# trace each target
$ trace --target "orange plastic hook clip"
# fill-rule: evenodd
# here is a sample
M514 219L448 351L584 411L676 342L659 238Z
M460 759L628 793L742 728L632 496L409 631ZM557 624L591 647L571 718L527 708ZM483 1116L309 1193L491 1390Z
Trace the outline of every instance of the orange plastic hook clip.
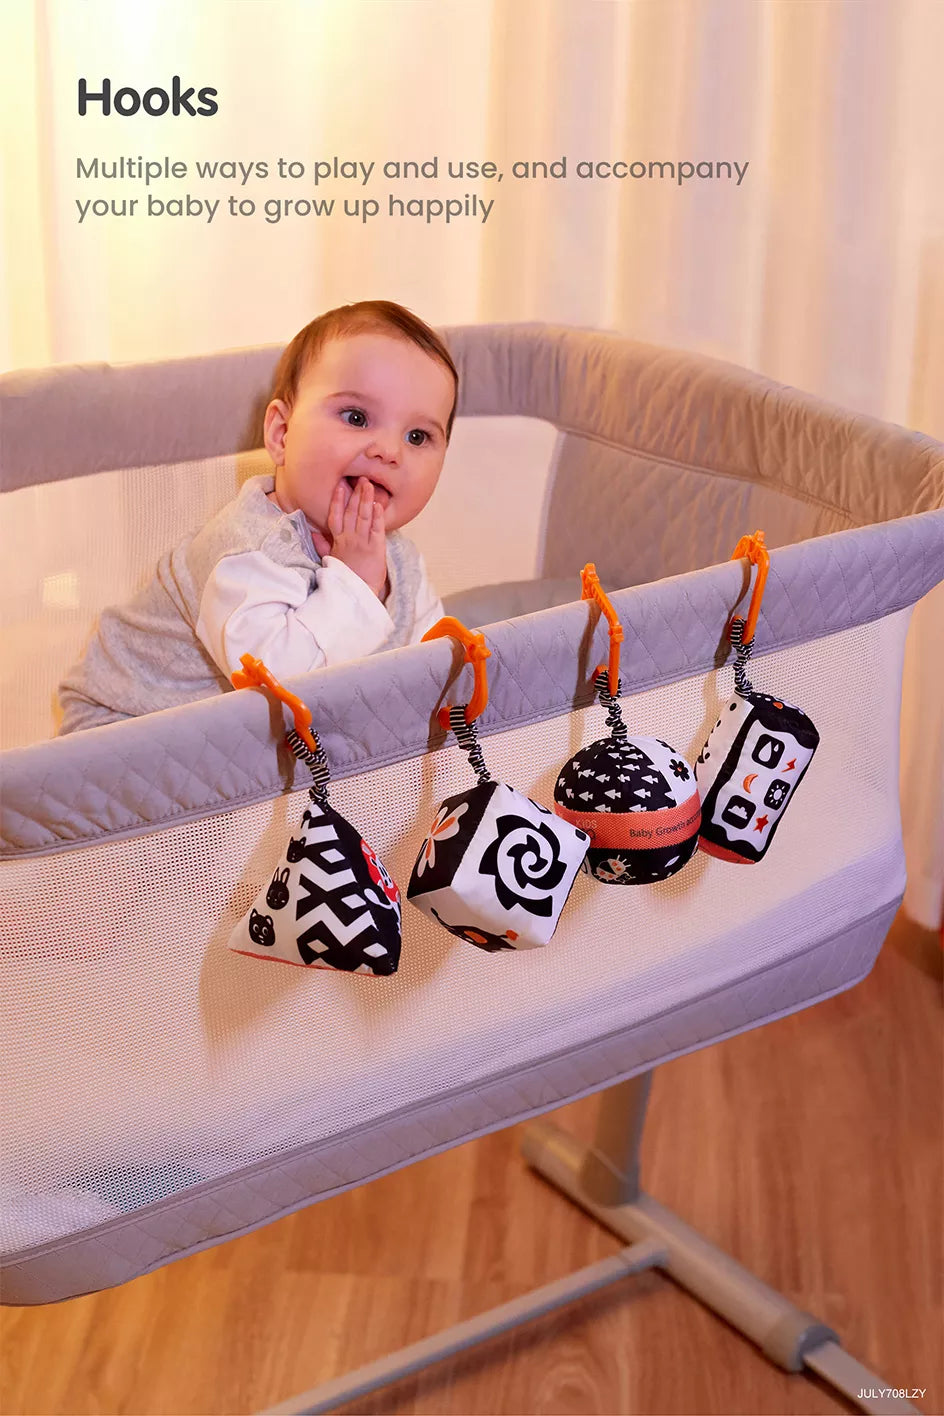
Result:
M240 660L244 670L233 671L231 680L235 688L260 687L268 689L276 698L289 707L293 714L295 730L306 745L316 754L320 748L310 729L312 715L306 705L295 695L286 690L268 669L262 661L248 654L243 654Z
M610 647L608 669L608 674L610 694L614 697L618 695L619 682L620 646L624 638L624 632L618 617L600 583L594 563L588 563L581 572L582 600L596 600L606 618L609 626ZM604 666L599 664L594 672L594 680Z
M763 530L757 530L754 534L741 537L731 558L732 560L746 557L753 564L757 566L757 575L749 609L742 635L742 643L749 644L754 636L769 568L769 552L765 543L765 536Z
M474 691L465 711L466 722L471 724L481 713L488 703L488 688L485 661L491 654L481 633L471 631L454 617L447 616L440 619L423 637L423 643L442 637L454 637L464 646L466 661L473 664L474 674ZM448 732L450 726L448 704L439 709L438 718L441 727Z

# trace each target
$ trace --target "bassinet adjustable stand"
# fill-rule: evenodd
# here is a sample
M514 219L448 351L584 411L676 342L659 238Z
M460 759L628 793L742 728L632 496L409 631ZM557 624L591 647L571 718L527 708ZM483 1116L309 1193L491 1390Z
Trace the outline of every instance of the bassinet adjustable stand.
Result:
M541 1120L527 1125L522 1152L530 1165L607 1228L630 1243L620 1253L393 1353L269 1409L261 1416L295 1416L334 1411L347 1403L599 1289L628 1274L657 1267L752 1340L774 1362L788 1372L814 1371L858 1408L869 1413L917 1413L906 1398L892 1395L859 1396L861 1392L888 1392L884 1383L843 1349L836 1333L764 1283L639 1188L639 1153L651 1081L651 1071L615 1085L603 1093L594 1144L586 1147L552 1122Z

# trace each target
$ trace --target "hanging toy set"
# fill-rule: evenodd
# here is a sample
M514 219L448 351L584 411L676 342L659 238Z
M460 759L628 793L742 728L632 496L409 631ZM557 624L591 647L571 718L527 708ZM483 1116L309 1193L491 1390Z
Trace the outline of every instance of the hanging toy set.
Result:
M695 764L702 804L701 849L710 855L736 863L756 863L763 858L819 744L819 732L802 710L770 695L756 691L746 674L770 559L762 530L740 540L731 559L746 556L757 568L757 579L747 620L733 617L728 635L736 651L734 697L725 707Z
M591 876L606 884L650 884L675 874L690 860L697 846L701 809L695 777L684 756L659 738L628 736L619 704L619 661L623 630L591 563L582 572L582 599L596 601L607 619L610 636L609 664L595 669L594 687L605 710L610 734L581 749L562 769L554 790L555 813L587 832L590 838L586 867Z
M609 623L610 659L594 671L594 688L605 711L609 734L577 752L563 767L555 784L553 812L488 773L474 723L488 702L485 639L449 616L439 621L423 638L458 638L474 668L474 691L469 703L440 708L439 721L468 755L477 783L443 801L424 840L411 875L406 898L452 934L488 952L536 948L549 943L580 869L604 884L652 884L678 873L700 849L727 862L752 863L762 860L820 742L817 730L803 711L754 688L746 674L770 557L761 531L739 541L732 560L745 556L759 568L747 620L733 617L728 635L736 650L734 698L726 705L693 768L663 739L629 736L620 707L619 661L623 630L591 563L582 572L582 599L595 602ZM401 947L400 891L372 848L327 802L328 769L324 753L310 730L311 714L302 702L283 688L260 660L244 655L233 686L265 688L293 710L294 726L284 740L313 774L308 806L268 884L230 935L229 947L239 953L303 966L380 976L396 973Z
M231 675L235 687L264 687L294 712L294 726L285 739L294 755L309 767L313 781L297 835L292 837L267 886L261 890L249 912L234 929L227 945L236 952L296 965L388 977L397 971L401 945L400 891L373 850L351 824L327 803L329 774L324 752L310 731L311 713L299 698L284 689L260 660L243 654L244 671Z
M581 828L556 818L552 813L506 783L495 781L486 768L474 723L487 702L485 660L490 654L480 633L471 633L458 621L447 616L424 635L425 640L450 635L464 643L467 661L474 664L475 689L469 704L441 708L439 715L440 726L453 730L476 775L478 784L443 801L417 857L406 898L453 934L489 952L538 947L549 943L586 852L589 838Z

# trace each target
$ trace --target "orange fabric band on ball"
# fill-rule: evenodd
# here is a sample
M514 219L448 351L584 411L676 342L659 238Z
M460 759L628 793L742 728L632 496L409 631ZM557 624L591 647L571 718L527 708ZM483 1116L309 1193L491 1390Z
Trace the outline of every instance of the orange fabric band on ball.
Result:
M697 791L686 801L672 808L657 811L620 813L602 812L574 812L558 803L554 804L555 813L591 836L591 847L634 849L649 849L679 844L691 837L699 828L701 816L700 800Z

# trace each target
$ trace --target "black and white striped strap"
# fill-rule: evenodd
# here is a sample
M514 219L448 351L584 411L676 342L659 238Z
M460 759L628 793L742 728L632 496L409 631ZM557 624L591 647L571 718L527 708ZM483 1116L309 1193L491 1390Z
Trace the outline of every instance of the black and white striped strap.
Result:
M746 621L736 616L732 622L729 633L730 642L735 646L736 656L734 667L735 687L737 695L746 696L755 692L752 682L747 675L747 667L751 658L753 641L744 644L742 637Z
M309 793L313 801L324 803L327 798L327 787L330 780L330 775L325 754L319 743L317 752L312 752L294 728L286 734L286 742L297 759L308 766L312 776L313 783Z
M466 721L465 713L467 705L454 705L449 708L450 727L455 734L460 746L467 754L480 784L491 782L492 778L486 767L474 724Z
M621 692L621 680L617 684L617 696L611 694L609 688L609 675L608 670L604 668L597 674L594 683L595 688L606 711L606 721L613 737L624 741L627 737L627 729L624 722L621 709L617 700Z

